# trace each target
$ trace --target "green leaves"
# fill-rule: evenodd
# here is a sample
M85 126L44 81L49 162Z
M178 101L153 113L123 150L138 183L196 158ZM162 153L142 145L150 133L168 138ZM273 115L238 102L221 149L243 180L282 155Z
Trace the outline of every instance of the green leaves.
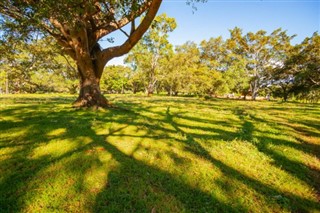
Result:
M176 27L176 23L174 18L170 18L165 14L161 14L155 18L151 25L149 29L137 45L126 58L126 62L131 64L131 65L139 74L143 79L144 87L149 93L153 93L158 82L164 77L161 72L161 66L164 62L173 52L172 47L168 40L168 33L173 31Z
M104 71L104 73L101 80L101 90L108 93L124 93L128 88L129 87L128 82L131 76L131 68L119 65L117 66L107 66Z
M11 92L46 92L50 91L69 92L73 92L77 86L77 74L74 69L75 66L70 59L66 56L61 55L61 51L50 38L43 38L27 44L22 42L18 43L7 50L6 55L2 55L2 59L0 61L0 72L2 76L6 76L6 79L2 78L0 80L0 86L1 90L4 90L4 85L3 81L8 80L9 82L9 88Z

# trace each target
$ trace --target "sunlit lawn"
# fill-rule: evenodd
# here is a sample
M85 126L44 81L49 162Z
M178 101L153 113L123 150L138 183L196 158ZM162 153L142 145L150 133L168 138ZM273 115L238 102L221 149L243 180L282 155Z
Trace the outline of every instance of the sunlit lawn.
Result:
M258 102L216 99L207 101L195 98L170 97L108 96L111 101L123 109L99 110L77 110L70 107L73 96L43 95L0 96L0 212L244 212L320 212L320 105L272 102Z

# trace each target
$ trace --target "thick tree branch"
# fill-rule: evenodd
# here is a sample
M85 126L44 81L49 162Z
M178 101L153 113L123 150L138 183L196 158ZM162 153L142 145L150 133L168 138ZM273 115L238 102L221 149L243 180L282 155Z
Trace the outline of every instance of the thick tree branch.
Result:
M118 21L114 21L115 20L113 10L112 8L109 8L110 17L109 17L113 22L110 23L110 22L105 25L98 26L98 31L97 29L94 33L95 40L97 41L106 35L110 34L110 33L120 29L134 20L138 17L142 15L145 11L154 6L151 5L154 5L154 2L158 2L160 0L147 0L144 5L143 5L137 10L133 10L131 14L128 16L124 17ZM160 5L162 1L163 0L161 0L159 4L160 7Z
M52 17L50 17L49 20L52 25L61 32L63 36L67 39L70 38L70 34L67 31L66 27L61 24L58 20Z
M102 51L99 55L100 66L105 66L106 63L113 58L121 56L129 52L138 42L142 37L143 35L148 29L156 15L160 6L162 2L162 0L152 0L150 7L145 17L141 23L137 28L130 36L122 45L108 48Z

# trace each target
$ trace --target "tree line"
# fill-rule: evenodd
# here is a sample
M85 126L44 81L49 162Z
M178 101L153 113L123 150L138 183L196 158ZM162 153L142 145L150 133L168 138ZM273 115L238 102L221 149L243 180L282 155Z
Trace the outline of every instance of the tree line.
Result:
M245 33L238 27L230 30L230 37L225 40L221 37L204 40L198 44L191 41L175 47L168 40L168 33L172 32L176 26L175 20L163 14L157 17L154 23L140 41L126 57L125 62L131 68L119 66L106 67L105 75L102 79L103 89L107 92L122 93L126 91L137 92L144 92L149 95L155 93L165 92L169 95L179 95L177 94L204 96L222 96L241 97L245 99L249 95L254 101L258 96L280 98L286 101L291 97L308 100L317 101L320 97L320 37L316 31L311 37L304 39L301 43L293 45L292 40L296 35L289 35L283 29L277 29L269 34L263 30Z
M100 83L101 90L105 93L131 93L144 92L148 95L155 93L165 93L169 95L191 95L211 97L216 96L224 96L245 98L249 95L254 101L258 97L278 97L286 101L290 98L302 99L317 101L320 97L320 36L316 32L310 37L304 39L301 43L293 45L292 40L295 36L289 35L283 29L277 29L268 34L265 30L245 33L238 27L230 30L230 36L225 40L221 37L204 40L198 44L191 41L175 47L168 40L169 33L177 27L174 19L163 14L156 17L143 37L125 58L126 65L110 66L105 67ZM31 93L38 92L67 92L74 93L79 90L78 80L75 63L56 46L50 37L32 40L31 42L15 41L3 43L0 48L2 55L0 62L0 92L20 93L25 92Z

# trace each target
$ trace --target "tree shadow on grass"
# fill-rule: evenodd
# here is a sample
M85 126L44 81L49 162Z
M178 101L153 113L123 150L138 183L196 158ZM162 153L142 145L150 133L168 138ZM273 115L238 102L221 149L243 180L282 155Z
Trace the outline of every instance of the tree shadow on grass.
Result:
M61 140L75 137L78 133L73 126L86 121L86 119L76 118L71 111L52 112L44 107L43 111L35 112L36 106L21 106L1 111L3 115L9 116L17 120L7 121L0 121L0 129L2 134L0 144L0 149L5 150L14 150L7 154L1 155L0 168L1 177L0 182L0 212L15 212L22 211L26 205L27 195L31 200L32 195L37 194L37 190L43 186L37 185L32 185L33 182L37 182L36 178L49 178L45 176L38 175L51 166L77 153L81 153L85 150L89 149L89 144L85 144L77 139L77 146L72 150L61 153L60 155L54 156L49 153L44 152L41 156L33 157L35 150L40 147L50 144L50 140L57 139ZM47 134L61 128L66 129L66 133L55 138Z
M168 199L177 200L177 204L190 211L208 211L215 210L221 212L235 212L236 210L209 194L203 192L197 188L193 188L179 180L171 174L156 167L150 166L125 154L113 145L105 140L106 136L97 135L95 131L89 127L84 131L80 132L71 126L87 123L91 119L64 112L48 113L48 117L58 121L56 125L51 126L41 127L42 122L38 123L43 114L38 112L32 119L22 120L11 125L8 121L0 124L7 127L5 130L9 130L12 128L26 127L28 126L34 130L26 133L19 143L21 150L10 153L12 158L1 162L1 167L7 172L0 181L0 208L2 212L9 212L24 211L29 202L37 196L37 192L31 192L42 186L32 186L41 173L53 165L78 154L84 154L97 146L103 147L105 151L111 154L113 159L120 164L119 168L112 170L108 175L108 181L107 188L97 195L95 205L89 206L90 211L101 212L101 211L116 212L130 211L149 212L154 208L162 208ZM66 133L56 138L59 139L67 139L76 136L86 136L91 138L92 142L85 144L79 144L75 150L68 151L58 156L54 156L47 154L34 159L30 157L39 145L48 143L50 137L42 134L48 133L61 128L66 128ZM68 163L61 169L69 170L74 174L78 174L80 169L85 174L89 168L78 168ZM79 176L74 185L79 193L84 193L84 189L83 177ZM55 204L51 204L44 210L71 210L63 205L59 207ZM108 118L111 114L123 115L118 110L105 113L106 118L100 119L104 122L108 122ZM13 146L6 144L10 141L1 141L2 148L7 148ZM121 132L122 128L110 130L109 135ZM77 159L76 161L84 161L85 156ZM14 171L8 172L10 165ZM179 211L179 209L168 209L170 210ZM137 117L135 114L129 116ZM66 199L66 197L62 197L59 199ZM4 113L9 114L9 110ZM73 159L71 162L76 163ZM30 142L25 143L25 140Z
M0 121L0 128L5 132L12 132L24 129L28 131L12 136L2 137L0 144L1 149L15 148L0 164L1 171L4 175L0 178L0 210L4 212L16 212L23 211L32 202L42 202L37 201L43 182L33 185L40 178L56 180L46 176L54 175L58 178L59 174L64 174L61 170L46 172L48 168L57 167L70 173L71 184L65 186L65 190L72 190L84 196L91 193L92 200L79 201L79 209L74 203L73 199L67 195L51 198L60 202L53 204L46 204L44 211L79 211L83 209L92 212L148 212L160 210L175 212L185 211L190 212L247 212L251 211L244 204L229 195L229 199L233 200L234 205L230 205L229 201L222 200L211 192L206 192L189 184L174 174L135 158L133 154L129 155L125 153L107 139L113 135L134 137L136 135L127 135L122 131L130 125L147 127L147 134L140 136L142 141L146 138L157 140L160 133L176 142L183 144L187 151L200 158L204 159L223 172L224 176L238 181L265 197L279 195L287 197L293 206L281 205L284 209L303 212L313 208L319 208L318 204L312 201L294 194L284 193L276 189L242 173L236 169L213 157L196 139L203 138L213 132L219 137L230 133L213 128L202 129L209 134L190 134L182 129L189 126L175 122L175 116L168 107L166 112L155 118L139 113L147 109L133 103L134 112L115 110L108 110L102 113L66 109L50 110L50 105L40 107L36 113L34 107L26 108L14 108L2 111L5 114L17 119ZM92 193L86 189L84 175L91 172L93 162L105 164L95 153L95 147L103 147L102 152L109 153L118 165L106 172L105 187L96 193ZM42 146L64 140L74 140L75 147L71 148L60 153L45 153L41 156L33 157L34 151ZM93 122L116 123L123 126L118 128L109 128L108 134L98 134L93 128ZM243 131L246 131L246 140L250 140L254 126L248 122L244 124ZM205 119L200 120L191 116L184 116L185 119L206 123L213 122ZM181 134L185 139L177 140L166 132ZM61 134L53 135L47 134L61 129L65 131ZM175 130L159 125L154 125L160 122L169 125ZM229 184L221 182L221 188L227 188ZM149 124L142 123L141 119L149 122ZM171 203L170 207L166 208L166 203ZM72 210L68 204L74 205ZM168 156L175 156L173 152ZM231 139L236 135L232 135Z
M181 129L178 124L173 121L173 115L170 114L170 108L167 108L167 121L179 132L187 136L187 142L190 146L189 151L197 155L205 158L209 161L214 165L219 168L223 171L225 175L231 178L236 179L250 187L261 194L272 196L277 195L288 198L291 202L292 206L285 205L282 207L292 210L300 212L308 212L308 208L310 207L319 209L320 205L314 202L289 193L283 193L276 189L271 186L268 186L259 181L248 176L227 165L221 161L215 158L203 147L193 139L193 137L188 134ZM290 168L289 172L293 175L298 177L309 184L314 186L314 176L311 182L306 178L304 174L310 171L301 165L291 161L268 150L264 144L262 145L257 145L258 149L265 154L271 156L275 161L277 165L279 161L280 162L285 162L285 168ZM239 111L235 113L240 116L238 117L244 121L242 129L240 130L243 140L252 141L253 137L254 125L249 121L244 120L243 111ZM296 168L299 168L298 173L297 172ZM302 173L300 176L300 171ZM299 203L304 203L302 205Z
M109 173L108 184L103 191L100 192L96 199L95 212L149 212L160 209L169 212L175 211L176 212L181 210L181 208L191 212L238 212L239 209L236 209L230 206L211 195L203 192L199 189L190 187L189 185L183 182L173 175L160 169L146 164L125 154L110 143L103 141L100 145L110 152L117 161L121 163L121 166L119 170ZM172 209L173 204L177 205L178 209ZM164 206L170 201L169 207Z
M242 204L235 200L232 206L220 200L212 195L190 187L189 185L181 181L173 175L128 156L111 144L106 141L101 140L106 150L110 151L117 160L122 165L120 170L109 174L109 178L111 182L97 197L97 203L96 212L113 210L118 208L119 203L126 201L120 211L136 211L149 212L167 202L163 200L156 194L166 194L171 196L186 210L192 212L245 212L250 211ZM167 107L165 122L171 124L175 130L186 137L185 144L189 152L207 160L222 171L224 175L231 179L235 179L243 183L257 192L265 196L280 196L285 202L281 204L283 208L294 211L303 212L307 212L309 208L320 208L317 203L290 193L284 193L271 186L266 185L261 182L246 175L211 156L209 152L197 142L196 142L192 136L181 129L179 124L174 121L174 115L170 113L170 107ZM250 122L246 122L244 127L248 140L253 130L253 126ZM145 201L137 200L141 195L141 191L137 189L141 187L142 185ZM131 172L136 174L136 178L131 179ZM222 184L221 187L227 188L227 185ZM155 204L150 206L150 202Z
M309 144L301 143L295 143L284 140L280 140L275 138L257 136L253 138L254 127L253 122L257 123L261 122L265 123L269 121L263 120L251 114L249 114L242 109L238 109L234 112L243 123L242 128L239 132L239 138L249 142L256 146L259 151L274 160L272 163L280 169L285 171L304 182L313 187L316 191L320 200L320 171L316 169L309 167L309 165L289 159L287 156L280 154L272 149L269 145L281 146L285 146L308 153L314 154L318 155L318 145ZM306 199L306 206L304 207L300 207L296 210L304 212L309 210L306 208L308 202ZM319 203L317 204L312 205L319 210ZM297 201L294 197L292 200L293 204Z

